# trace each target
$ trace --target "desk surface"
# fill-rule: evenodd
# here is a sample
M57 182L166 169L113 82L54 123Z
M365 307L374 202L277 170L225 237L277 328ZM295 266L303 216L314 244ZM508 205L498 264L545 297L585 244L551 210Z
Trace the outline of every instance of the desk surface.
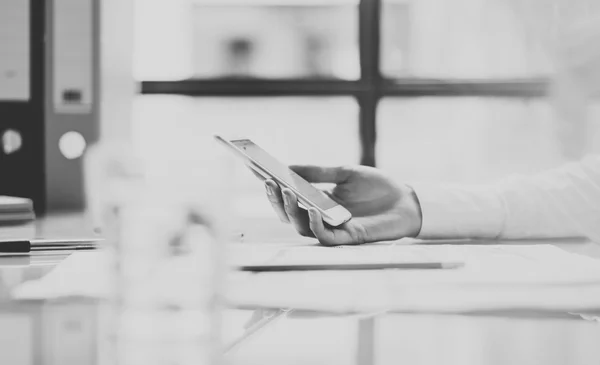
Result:
M396 364L402 362L413 364L600 364L600 313L571 313L510 310L471 314L450 314L372 313L345 315L287 309L283 310L260 308L243 309L229 308L223 312L223 337L227 348L226 357L230 364ZM0 263L0 358L2 363L19 364L99 364L97 301L83 299L65 299L58 301L16 301L11 298L10 289L21 283L44 277L67 256L53 255L28 263ZM82 217L53 217L40 220L33 225L0 229L0 235L25 234L31 236L66 235L74 237L93 233ZM564 249L600 258L600 246L583 242L569 242L561 245Z

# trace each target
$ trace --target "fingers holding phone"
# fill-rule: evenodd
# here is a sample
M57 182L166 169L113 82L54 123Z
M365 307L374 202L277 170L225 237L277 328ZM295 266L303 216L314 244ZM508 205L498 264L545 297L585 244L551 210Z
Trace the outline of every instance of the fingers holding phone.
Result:
M267 195L274 209L284 222L291 223L299 234L305 237L314 237L318 239L321 244L332 246L337 245L360 244L365 241L364 236L360 231L360 227L348 222L338 227L333 227L324 222L323 218L318 209L310 207L308 211L299 206L298 200L294 192L286 188L281 189L273 180L266 180L265 184L267 188Z
M306 210L300 208L296 195L289 189L281 189L275 181L269 179L265 181L265 187L268 199L277 215L279 216L281 221L287 223L291 223L300 235L307 237L314 237L314 235L310 229L308 214Z
M308 212L304 209L301 209L298 203L298 200L295 194L289 189L283 189L282 193L284 204L284 209L287 215L289 220L294 226L300 235L307 237L315 237L314 233L312 232L310 228Z
M268 179L265 182L265 188L267 197L273 208L276 213L282 222L286 223L290 223L290 221L284 207L284 203L282 193L279 185L272 180Z

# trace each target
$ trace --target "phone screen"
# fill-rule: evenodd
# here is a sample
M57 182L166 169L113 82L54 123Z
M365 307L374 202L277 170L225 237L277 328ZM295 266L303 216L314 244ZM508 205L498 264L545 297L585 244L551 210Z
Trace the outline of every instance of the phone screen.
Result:
M315 187L293 171L270 155L261 148L249 140L236 140L230 141L248 156L271 174L286 183L295 190L301 193L303 196L323 210L327 210L338 205L338 204L321 191Z

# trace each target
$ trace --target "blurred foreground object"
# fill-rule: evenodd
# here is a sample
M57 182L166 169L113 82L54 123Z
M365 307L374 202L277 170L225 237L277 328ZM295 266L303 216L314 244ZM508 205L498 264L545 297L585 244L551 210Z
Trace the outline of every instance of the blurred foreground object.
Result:
M168 151L139 158L131 145L98 145L91 149L86 159L86 185L90 215L107 240L110 259L111 290L105 313L108 317L102 334L107 340L106 362L113 364L220 364L220 321L223 269L224 227L229 205L227 201L228 163L219 157L214 144L197 137L186 141L182 136L181 151Z

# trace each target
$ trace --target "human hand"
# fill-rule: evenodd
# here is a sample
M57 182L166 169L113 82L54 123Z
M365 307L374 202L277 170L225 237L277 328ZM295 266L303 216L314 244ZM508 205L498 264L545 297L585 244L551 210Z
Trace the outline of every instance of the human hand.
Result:
M292 224L302 236L315 237L324 245L339 245L358 244L386 240L393 240L405 237L414 237L418 235L422 221L420 205L414 192L409 186L396 184L386 175L378 169L362 166L341 167L291 166L291 169L311 183L332 183L337 184L331 192L327 192L330 197L352 213L353 218L339 227L332 227L323 222L320 212L313 207L307 211L299 207L296 195L288 188L281 189L274 180L265 180L268 198L281 220Z

